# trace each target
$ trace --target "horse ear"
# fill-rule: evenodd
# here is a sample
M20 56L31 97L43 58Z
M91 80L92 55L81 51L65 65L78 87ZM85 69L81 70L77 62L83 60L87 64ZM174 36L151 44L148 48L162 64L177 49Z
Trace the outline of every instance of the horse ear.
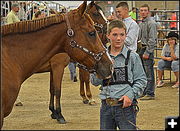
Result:
M95 4L94 0L93 2L92 0L90 4L93 6Z
M94 1L91 1L87 6L87 11L93 7L94 5Z
M83 16L84 12L85 13L87 6L87 1L84 1L83 4L81 4L78 8L79 11L78 11L81 16Z

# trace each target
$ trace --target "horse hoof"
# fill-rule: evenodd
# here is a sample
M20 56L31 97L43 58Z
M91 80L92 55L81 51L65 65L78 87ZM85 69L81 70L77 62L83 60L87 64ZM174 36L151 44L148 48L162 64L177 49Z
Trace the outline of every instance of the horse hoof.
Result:
M51 114L51 118L54 119L56 119L56 116L53 114Z
M96 102L94 101L90 102L89 101L89 105L94 106L96 105Z
M77 77L75 75L73 82L77 82Z
M85 104L88 104L89 102L89 100L83 100L84 105Z
M63 118L60 118L56 120L61 124L66 124L67 123Z
M22 102L19 102L14 105L18 106L23 106Z

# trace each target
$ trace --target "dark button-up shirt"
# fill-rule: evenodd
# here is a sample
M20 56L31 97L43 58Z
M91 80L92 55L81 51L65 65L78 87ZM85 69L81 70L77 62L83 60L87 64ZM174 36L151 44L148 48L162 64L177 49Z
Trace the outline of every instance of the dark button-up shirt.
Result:
M157 41L157 26L156 22L149 17L145 18L144 21L143 19L141 23L139 23L140 30L138 39L141 40L142 43L146 45L147 45L147 47L144 53L144 54L149 55L150 53L154 53L155 46Z

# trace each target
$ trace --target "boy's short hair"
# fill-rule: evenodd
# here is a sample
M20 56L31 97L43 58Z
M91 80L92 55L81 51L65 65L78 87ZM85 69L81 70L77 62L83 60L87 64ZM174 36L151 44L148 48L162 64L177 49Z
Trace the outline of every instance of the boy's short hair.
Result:
M110 33L112 29L117 27L118 28L123 28L125 31L126 33L126 27L124 23L122 22L124 21L117 20L113 20L108 24L107 29L107 34L111 34Z
M120 2L116 7L116 8L123 7L128 9L129 11L129 7L127 3L128 2Z
M150 10L150 8L148 4L144 4L139 8L143 7L147 7L149 12Z

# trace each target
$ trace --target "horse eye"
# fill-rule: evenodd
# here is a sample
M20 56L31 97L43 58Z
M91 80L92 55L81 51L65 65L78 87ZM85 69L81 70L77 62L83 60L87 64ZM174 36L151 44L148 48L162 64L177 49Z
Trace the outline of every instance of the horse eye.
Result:
M92 36L96 36L96 32L94 31L90 32L89 33L89 34L92 38Z

